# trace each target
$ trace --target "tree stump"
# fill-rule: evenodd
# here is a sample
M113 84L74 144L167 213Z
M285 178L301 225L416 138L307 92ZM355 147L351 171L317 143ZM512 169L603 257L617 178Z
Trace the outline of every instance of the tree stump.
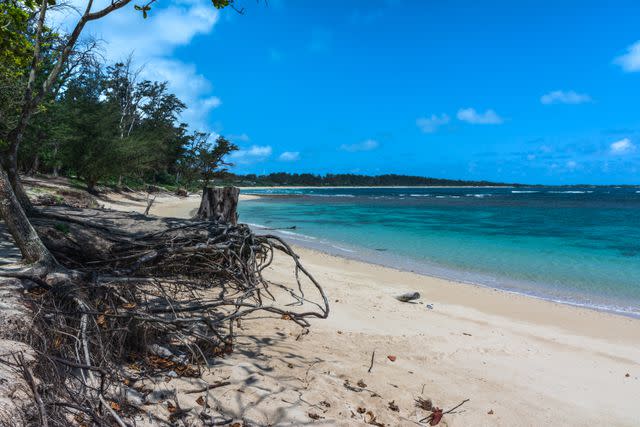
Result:
M203 189L203 193L201 203L196 218L236 225L238 217L237 210L237 206L239 198L239 189L236 187L216 187L212 188L208 187Z

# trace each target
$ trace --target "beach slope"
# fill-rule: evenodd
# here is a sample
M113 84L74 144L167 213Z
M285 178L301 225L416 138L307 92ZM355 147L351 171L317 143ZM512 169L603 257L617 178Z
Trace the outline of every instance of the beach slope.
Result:
M305 266L317 277L330 297L332 311L328 320L315 320L308 334L285 319L243 321L235 353L219 361L205 377L211 382L225 380L231 384L209 392L208 400L228 415L261 425L356 425L370 422L388 425L415 425L430 413L416 406L415 398L431 399L434 405L446 410L469 398L454 414L445 414L441 426L531 426L548 425L581 426L599 423L618 426L638 426L640 415L640 320L548 302L495 290L453 282L346 259L296 247ZM197 205L197 197L179 202L167 199L155 203L152 214L188 217ZM275 282L291 282L291 265L278 258L265 274ZM422 297L415 303L402 303L393 297L408 291L419 291ZM181 405L194 404L198 395L187 395ZM175 379L167 387L190 387ZM128 203L115 208L138 209L134 204Z

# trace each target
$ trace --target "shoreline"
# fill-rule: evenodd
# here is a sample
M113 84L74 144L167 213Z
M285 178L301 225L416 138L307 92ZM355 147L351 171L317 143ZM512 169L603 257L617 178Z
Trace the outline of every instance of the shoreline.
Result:
M290 322L245 321L238 333L242 349L219 361L205 377L210 383L226 377L242 386L209 394L221 408L259 424L307 425L311 413L323 416L313 424L347 426L364 423L356 408L365 408L387 425L411 426L426 415L414 406L416 397L431 397L435 405L448 409L464 399L471 399L459 413L446 415L446 426L486 426L589 425L603 418L610 425L635 427L640 416L640 346L640 321L630 317L556 303L479 286L436 278L323 253L293 244L304 266L314 275L331 300L330 318L314 320L305 336ZM200 198L168 198L157 201L152 210L152 215L188 217ZM278 257L263 273L271 282L292 285L293 273L291 261ZM417 303L402 303L393 298L401 293L417 291L422 295ZM367 393L344 385L365 382ZM142 209L146 206L141 201L140 206L116 205L118 209ZM397 412L388 409L392 401L401 409ZM367 371L374 358L373 371Z
M297 248L302 248L316 253L379 267L390 269L399 273L408 273L427 278L441 280L451 284L474 287L490 292L498 292L555 305L570 307L579 310L583 310L636 320L640 320L640 314L606 306L591 305L567 299L555 299L551 297L513 288L496 286L478 281L461 278L465 271L455 271L435 265L429 265L414 259L403 268L393 264L395 259L384 261L383 256L365 248L355 247L351 250L337 245L349 246L349 243L333 242L287 230L273 230L263 225L248 223L256 231L264 230L280 236L290 241ZM180 218L191 218L199 206L200 200L200 194L193 194L184 199L173 196L165 196L158 198L150 213L160 216L172 216ZM238 197L240 202L272 197L271 195L242 194ZM128 201L127 206L133 207L142 212L145 204ZM112 203L107 203L107 207L118 210L122 210L122 206ZM460 273L456 278L455 273Z
M467 283L401 269L350 258L294 244L291 246L300 254L302 259L323 259L326 264L334 264L347 266L351 269L366 271L404 278L398 282L421 284L423 289L415 288L410 289L400 284L394 283L389 285L400 290L420 292L423 298L425 292L439 303L455 306L459 305L476 310L485 314L503 316L515 320L563 328L571 332L595 338L611 338L611 325L603 325L602 328L584 325L582 318L587 314L600 318L598 323L612 321L621 327L635 325L637 330L628 331L616 328L616 332L631 332L615 337L640 343L640 319L611 312L559 302L520 293L473 283ZM539 316L543 311L546 315L545 319Z
M247 223L257 232L268 231L292 242L293 246L335 257L391 269L400 273L409 273L429 278L438 279L455 284L478 287L487 290L501 292L542 301L552 304L564 305L580 309L598 312L640 320L640 312L634 312L611 306L584 303L567 299L555 298L542 294L538 294L506 285L502 286L484 283L479 279L466 279L461 276L470 276L479 277L477 273L469 273L426 263L416 260L396 262L401 257L395 253L385 257L386 250L378 254L372 250L365 248L353 246L348 249L337 245L349 246L349 243L333 242L311 236L302 235L293 231L272 229L260 224ZM254 200L252 197L244 200ZM494 277L486 275L491 280Z

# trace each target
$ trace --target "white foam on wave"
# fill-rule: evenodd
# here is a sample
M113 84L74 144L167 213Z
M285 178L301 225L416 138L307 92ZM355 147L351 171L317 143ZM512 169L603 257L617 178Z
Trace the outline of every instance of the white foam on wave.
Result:
M593 191L589 190L584 191L580 190L569 190L565 191L549 191L549 193L560 194L578 194L593 193Z
M339 246L331 244L330 246L341 251L347 252L350 253L355 253L356 251Z
M511 193L516 194L526 194L537 193L540 191L526 190L512 190Z
M356 197L355 195L351 194L307 194L314 197L341 197L352 198Z

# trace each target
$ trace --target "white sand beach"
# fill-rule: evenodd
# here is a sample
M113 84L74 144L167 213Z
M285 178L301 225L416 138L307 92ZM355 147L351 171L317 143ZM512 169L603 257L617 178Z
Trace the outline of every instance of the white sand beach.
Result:
M640 416L640 320L544 301L496 290L424 276L342 258L298 247L303 263L321 283L331 299L330 319L314 321L309 333L296 340L301 330L287 321L265 322L259 319L244 322L237 350L206 375L211 383L228 377L232 385L211 391L208 397L229 413L261 425L359 425L371 419L371 413L384 425L414 425L429 413L415 407L415 398L432 398L433 404L446 410L470 398L455 414L445 414L441 426L534 426L545 425L581 426L599 423L618 426L638 426ZM157 198L152 214L186 217L198 206L199 197L185 199ZM290 267L285 260L277 259L266 275L273 281L291 282ZM393 296L409 291L419 291L422 297L417 304L398 302ZM141 210L140 203L112 204L113 209ZM368 371L375 350L373 368ZM356 386L361 379L367 387ZM392 400L398 411L389 408Z

